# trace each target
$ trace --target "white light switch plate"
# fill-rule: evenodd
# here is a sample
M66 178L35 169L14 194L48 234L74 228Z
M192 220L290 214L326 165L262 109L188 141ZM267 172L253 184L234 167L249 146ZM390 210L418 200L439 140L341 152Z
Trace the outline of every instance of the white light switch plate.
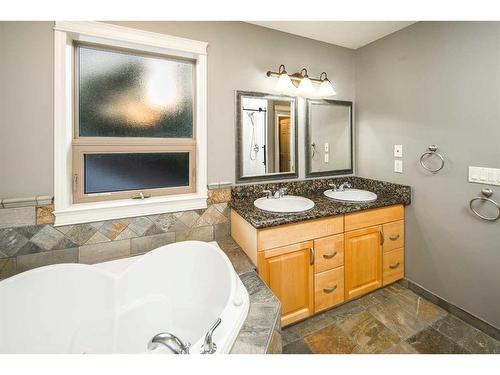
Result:
M329 152L329 143L325 143L324 146L324 150L325 152Z
M469 166L468 181L470 182L491 185L495 185L500 186L500 169L496 168L488 168Z
M394 157L403 157L403 145L394 145Z
M395 160L394 161L394 172L399 173L403 173L403 164L402 160L397 159Z
M327 163L329 162L329 155L330 154L326 153L324 155L324 162Z

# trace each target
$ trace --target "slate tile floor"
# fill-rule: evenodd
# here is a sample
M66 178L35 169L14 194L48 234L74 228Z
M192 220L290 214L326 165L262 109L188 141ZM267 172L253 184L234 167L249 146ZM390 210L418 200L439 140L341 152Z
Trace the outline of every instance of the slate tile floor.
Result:
M282 334L284 354L363 354L376 353L399 354L425 354L500 353L500 342L473 327L397 283L396 283L296 324L283 329Z

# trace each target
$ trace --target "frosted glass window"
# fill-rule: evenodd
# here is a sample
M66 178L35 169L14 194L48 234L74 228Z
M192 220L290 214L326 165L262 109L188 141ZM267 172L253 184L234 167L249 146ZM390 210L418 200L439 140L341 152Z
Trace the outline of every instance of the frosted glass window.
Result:
M84 154L84 193L89 194L124 191L153 189L189 186L189 152L184 152L168 153L110 153Z
M78 128L80 137L143 137L166 138L193 138L193 94L194 66L192 62L148 55L143 55L120 51L105 50L84 46L77 47L78 61L77 69L78 77Z

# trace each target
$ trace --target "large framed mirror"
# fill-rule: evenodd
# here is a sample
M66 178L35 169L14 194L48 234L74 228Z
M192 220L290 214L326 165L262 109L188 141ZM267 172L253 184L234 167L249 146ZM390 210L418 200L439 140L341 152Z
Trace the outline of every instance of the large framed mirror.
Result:
M278 179L297 178L298 174L297 129L297 99L289 96L281 96L255 92L237 91L236 97L236 182L246 182Z
M306 177L312 177L327 176L353 173L353 127L352 102L348 101L326 100L314 100L308 99L306 107Z

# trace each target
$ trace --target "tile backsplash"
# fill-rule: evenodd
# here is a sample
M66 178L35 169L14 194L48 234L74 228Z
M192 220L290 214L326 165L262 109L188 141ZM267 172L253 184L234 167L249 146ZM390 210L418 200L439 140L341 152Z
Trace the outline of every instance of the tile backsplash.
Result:
M231 198L231 188L209 190L208 207L204 209L154 215L56 227L53 224L53 205L7 208L0 209L0 279L8 277L14 274L45 265L59 263L84 263L89 264L141 254L165 244L187 240L211 241L228 235L230 230L228 202Z

